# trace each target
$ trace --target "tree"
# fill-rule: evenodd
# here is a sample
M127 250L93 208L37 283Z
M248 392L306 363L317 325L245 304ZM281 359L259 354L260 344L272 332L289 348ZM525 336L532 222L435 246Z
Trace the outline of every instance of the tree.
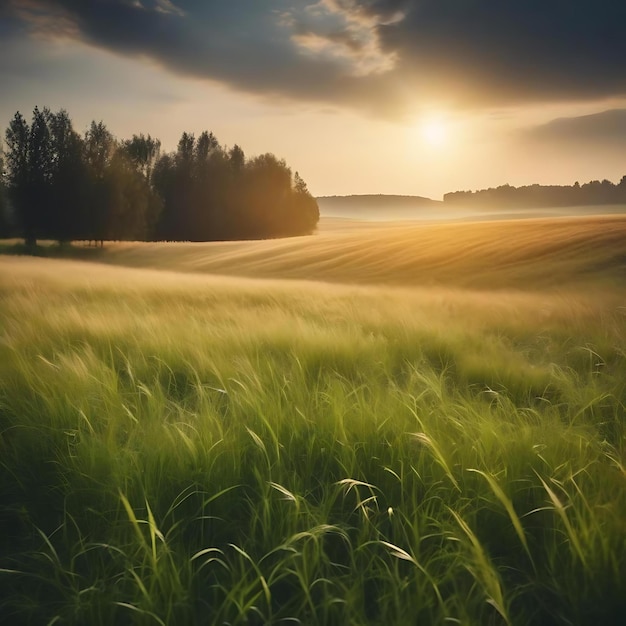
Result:
M626 175L623 175L619 183L616 188L616 199L618 203L626 203Z
M27 190L28 200L28 210L30 217L27 234L30 238L47 237L51 235L53 230L52 217L49 212L49 200L51 193L54 168L54 155L51 135L48 123L50 111L47 107L42 110L35 107L29 133L28 150L28 186Z
M243 170L245 165L245 156L244 151L236 143L229 152L229 158L230 164L233 170L236 174L240 174Z
M225 175L226 168L224 153L215 136L205 130L196 140L194 135L184 131L179 141L176 153L162 156L156 165L153 176L153 186L163 200L163 208L156 232L157 239L174 240L208 240L220 238L215 229L224 207L222 190L228 185Z
M120 149L114 153L106 173L105 183L107 190L107 220L104 233L106 238L117 240L144 240L153 232L161 206L159 199L153 192L143 174L139 172L124 150Z
M34 246L36 242L36 218L29 197L29 145L30 129L28 124L20 112L16 112L7 129L5 135L7 148L6 153L6 165L7 169L6 176L9 198L15 210L18 224L28 246Z
M192 163L194 159L194 153L195 139L194 135L183 131L183 133L177 147L177 159L181 165L186 165Z
M147 136L141 135L133 135L132 139L123 142L122 147L127 156L136 168L145 178L150 183L154 167L159 158L161 146L160 140L152 138L150 135Z
M86 235L89 240L100 241L101 247L106 237L107 224L109 223L108 212L110 205L110 190L107 186L107 171L115 150L115 142L113 137L102 121L98 122L92 121L89 130L85 133L84 146L85 161L88 169L89 185L89 212L85 217Z
M85 217L85 210L89 203L89 173L86 161L83 139L74 130L67 111L61 109L57 114L49 113L48 118L52 147L53 166L50 199L51 234L60 242L86 237L88 226Z
M197 141L195 147L195 157L197 163L205 163L208 159L210 155L219 145L213 133L208 133L208 131L203 131ZM184 133L179 144L179 148L184 146L184 139L187 133Z
M311 234L315 229L319 220L319 207L316 200L309 191L307 185L297 171L294 177L295 211L293 229L296 234Z
M60 242L83 238L103 243L105 239L138 239L149 238L198 241L286 236L312 232L319 218L319 210L304 181L297 172L294 179L288 164L269 153L247 160L242 148L236 144L229 150L222 147L213 133L204 130L198 137L184 131L175 153L160 155L160 140L141 134L118 143L103 122L92 122L84 137L75 132L69 114L63 109L54 114L47 108L35 109L30 127L18 111L6 131L6 176L0 170L0 233L6 232L3 221L9 204L27 244L34 245L40 237L54 237Z
M196 140L192 134L183 133L176 153L161 157L155 167L153 178L154 187L162 198L164 207L156 232L156 239L198 241L276 237L312 233L319 219L319 210L304 181L298 174L292 182L292 172L285 162L268 153L247 160L243 151L238 145L227 151L222 148L213 134L205 131Z
M6 177L4 155L0 150L0 239L10 237L11 235L11 223L9 215L9 211L7 194Z
M194 230L189 237L197 240L221 240L226 238L226 232L228 228L227 219L236 191L232 183L232 175L226 152L212 132L204 131L198 139L196 147L196 161L194 165L193 184L193 191L190 201L194 205L187 210L194 224Z
M97 123L93 121L85 136L84 151L90 181L91 211L88 217L88 237L103 244L105 239L123 240L136 239L145 239L152 235L161 207L161 201L151 188L150 183L160 150L160 141L149 136L133 135L132 139L118 144L103 122Z
M165 154L160 157L155 166L152 176L152 184L154 189L163 203L163 209L158 220L154 233L155 240L171 240L175 229L176 219L176 215L174 209L175 201L176 185L175 181L176 175L176 167L173 155Z

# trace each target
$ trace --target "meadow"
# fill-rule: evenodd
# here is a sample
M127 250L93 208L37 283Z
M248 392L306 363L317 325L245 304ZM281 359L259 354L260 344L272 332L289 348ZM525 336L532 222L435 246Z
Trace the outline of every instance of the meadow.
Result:
M626 292L626 217L610 216L471 223L375 225L328 221L316 236L270 241L193 244L111 243L101 251L81 247L41 253L55 258L0 255L0 601L0 621L9 624L302 624L399 625L434 624L493 625L622 624L626 610Z

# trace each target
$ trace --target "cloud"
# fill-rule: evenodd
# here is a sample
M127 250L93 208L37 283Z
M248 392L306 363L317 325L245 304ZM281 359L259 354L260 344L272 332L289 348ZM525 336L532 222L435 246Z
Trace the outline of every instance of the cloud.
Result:
M396 66L397 54L393 51L383 51L377 27L382 22L376 17L365 13L351 3L344 7L339 0L321 0L315 4L308 6L304 15L293 15L294 34L290 38L300 52L338 64L343 64L345 73L352 76L363 77L390 72Z
M626 109L614 109L598 113L576 117L558 118L546 123L527 130L522 133L523 138L533 142L568 146L614 148L620 150L626 150Z
M275 0L261 1L137 0L0 0L0 10L10 17L10 28L28 31L31 36L75 39L124 55L144 57L178 74L214 80L252 93L360 107L380 115L396 116L415 109L422 102L445 102L448 106L467 107L505 106L527 101L594 100L626 94L626 37L622 34L626 18L626 2L607 0Z
M593 99L626 93L626 39L623 35L623 26L626 21L626 3L607 0L416 0L411 3L405 19L392 27L381 27L381 39L386 47L399 51L405 62L399 70L408 74L412 71L444 92L455 93L466 101L480 104L577 99ZM396 5L396 1L375 4Z
M294 43L290 39L292 32L278 14L267 9L268 3L202 2L198 0L53 0L11 0L12 18L33 36L57 38L71 36L91 45L113 51L118 54L146 58L178 74L216 80L246 91L304 98L312 98L318 89L326 100L333 88L333 82L345 74L345 68L329 59L304 58L297 54Z

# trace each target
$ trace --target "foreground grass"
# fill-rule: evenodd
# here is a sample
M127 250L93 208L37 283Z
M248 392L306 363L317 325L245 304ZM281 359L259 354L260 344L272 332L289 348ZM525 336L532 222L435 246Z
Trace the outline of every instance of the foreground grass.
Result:
M623 296L607 289L558 293L462 291L441 288L402 290L201 277L49 260L0 258L0 555L1 613L9 623L119 624L564 624L621 623L626 609L626 495L624 405L626 379L626 322Z

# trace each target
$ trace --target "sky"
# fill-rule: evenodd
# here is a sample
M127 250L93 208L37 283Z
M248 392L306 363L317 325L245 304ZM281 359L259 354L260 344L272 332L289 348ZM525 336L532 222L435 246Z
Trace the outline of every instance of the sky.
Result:
M92 120L103 121L120 140L142 132L160 138L164 150L174 150L182 132L212 131L224 146L240 145L249 156L271 151L304 177L313 195L378 194L420 195L440 199L445 192L513 184L567 184L605 178L617 183L626 172L626 3L622 0L0 0L0 129L4 129L18 109L29 119L34 106L68 110L77 130L83 132Z

